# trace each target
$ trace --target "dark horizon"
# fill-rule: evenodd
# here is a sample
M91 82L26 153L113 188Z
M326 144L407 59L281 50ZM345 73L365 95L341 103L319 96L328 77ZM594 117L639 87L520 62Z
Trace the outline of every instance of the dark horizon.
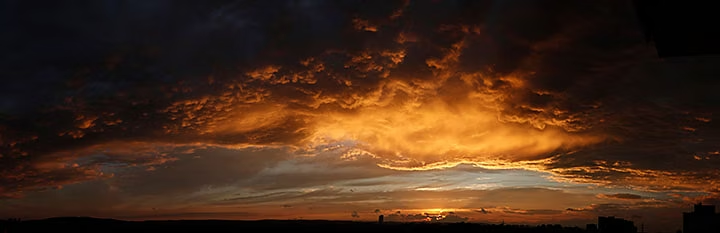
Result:
M584 228L573 226L563 226L559 224L519 225L499 223L437 222L378 222L354 220L214 220L210 219L204 220L147 220L129 221L113 219L102 219L86 217L60 217L47 219L12 222L0 220L0 229L9 229L8 232L42 232L49 229L59 230L86 229L94 227L102 227L106 229L112 229L116 232L138 231L142 232L156 229L193 231L200 227L208 232L227 231L246 229L250 228L260 230L273 231L283 229L298 232L309 230L316 232L335 232L339 230L345 232L366 232L371 229L358 229L357 226L372 227L372 232L396 232L400 229L408 230L412 229L415 232L432 232L441 229L447 232L466 232L473 229L489 232L587 232Z
M200 226L204 229L221 227L225 228L220 230L235 230L246 227L255 227L259 230L278 230L278 225L285 225L284 229L297 231L299 227L310 227L313 232L317 232L342 230L346 232L351 229L358 232L366 232L367 229L360 230L351 228L347 225L370 224L375 225L374 232L397 232L398 229L385 228L381 226L419 226L416 224L430 224L446 226L465 226L460 229L456 228L444 229L450 232L465 231L472 229L490 232L502 232L511 231L517 233L519 229L532 232L574 232L597 233L609 232L616 233L646 233L644 222L638 226L635 222L613 216L598 216L596 223L587 223L585 227L574 225L569 226L555 223L532 224L513 224L497 223L461 221L445 221L429 218L433 215L425 213L428 218L424 221L384 221L384 215L379 215L377 221L357 220L298 219L271 219L249 220L211 219L164 219L142 220L128 220L108 218L99 218L87 216L71 216L53 217L41 219L26 219L12 218L5 220L0 219L0 228L5 232L43 232L49 229L85 229L92 227L112 228L119 232L126 232L132 230L149 231L153 229L174 230L191 226L196 227ZM693 212L682 212L683 224L682 230L679 229L675 232L698 233L714 232L720 230L720 213L715 212L716 206L698 203L693 206ZM431 232L432 230L420 228L422 231ZM340 224L344 224L341 229L336 227ZM122 229L117 229L118 226L126 226ZM236 225L227 225L234 222ZM166 225L172 223L177 225Z
M106 219L87 217L58 217L34 220L26 220L16 219L0 220L0 229L7 233L24 232L70 231L75 232L81 232L86 231L93 232L98 228L113 229L109 232L154 232L158 230L180 232L195 232L199 230L206 232L223 232L252 229L266 231L321 232L399 232L436 232L440 230L444 232L511 232L515 233L528 232L541 232L614 233L652 233L645 230L645 223L638 226L632 221L612 216L598 216L597 223L588 223L585 228L577 226L563 226L559 224L539 224L535 225L519 224L464 222L423 221L405 222L384 222L384 215L379 215L377 221L349 220L304 220L300 219L286 220L225 220L215 219L193 220L128 220ZM698 204L694 204L694 211L689 213L683 213L683 229L675 232L696 233L706 233L720 231L720 213L715 213L715 206Z

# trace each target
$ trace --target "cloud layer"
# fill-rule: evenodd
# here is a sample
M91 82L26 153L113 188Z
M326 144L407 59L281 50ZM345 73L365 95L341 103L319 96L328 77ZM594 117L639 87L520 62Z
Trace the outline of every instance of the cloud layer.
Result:
M4 77L0 95L0 198L21 198L36 191L96 181L111 181L141 173L155 174L143 177L170 190L180 189L152 170L171 169L177 174L218 164L186 164L198 150L227 150L245 153L259 148L283 151L272 155L261 153L237 162L257 165L217 169L242 177L264 174L255 180L283 177L282 173L263 173L263 168L292 159L332 154L339 161L356 161L373 168L372 176L407 171L449 169L465 163L487 169L521 169L545 174L553 181L643 192L690 193L706 196L709 201L718 195L720 158L717 96L717 57L696 57L660 60L650 46L645 44L631 6L622 1L590 3L563 0L556 3L488 1L387 1L370 3L361 1L221 2L188 4L169 1L146 3L119 3L108 1L90 1L80 6L53 3L43 8L32 7L32 2L10 1L3 3L3 46L0 69ZM641 195L621 191L589 197L625 201L646 198ZM294 188L292 180L278 178L278 183L255 184L257 189L277 190ZM487 210L478 213L522 213L500 205L466 208ZM542 215L572 207L537 207L523 213ZM187 179L193 184L210 183L226 178L221 174L208 173L204 180ZM138 195L155 192L138 187L128 190ZM350 180L365 177L349 171L342 176ZM220 152L206 155L234 161ZM345 212L346 216L364 216L362 212Z

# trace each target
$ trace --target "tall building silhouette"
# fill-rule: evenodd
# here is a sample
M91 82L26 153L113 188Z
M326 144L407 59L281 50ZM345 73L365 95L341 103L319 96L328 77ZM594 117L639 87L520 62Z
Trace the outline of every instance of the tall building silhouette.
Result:
M627 220L620 218L616 218L612 216L604 217L600 216L598 219L598 233L637 233L637 228L632 221Z
M379 215L378 219L378 223L381 224L383 223L384 219L384 215Z
M716 232L720 232L720 214L716 213L714 205L703 205L700 203L694 205L694 211L687 213L683 213L683 233L697 233Z

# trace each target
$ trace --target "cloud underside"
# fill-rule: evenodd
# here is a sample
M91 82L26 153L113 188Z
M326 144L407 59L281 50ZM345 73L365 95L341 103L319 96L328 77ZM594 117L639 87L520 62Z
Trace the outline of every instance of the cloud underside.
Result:
M37 89L40 95L56 97L37 103L39 96L2 104L0 119L0 197L21 197L24 191L44 189L100 179L110 179L128 169L150 170L175 163L179 156L203 148L283 148L290 157L335 152L343 160L368 159L381 168L396 170L433 170L468 164L490 169L526 169L550 174L557 181L657 191L699 191L716 194L720 151L715 106L717 82L708 78L717 74L708 57L672 62L656 60L636 29L626 25L633 19L628 7L620 3L601 6L581 6L576 3L555 6L523 5L515 7L487 3L401 2L372 10L360 10L347 15L335 15L331 9L356 9L340 4L326 2L279 6L230 4L197 9L202 17L174 22L179 25L145 35L149 38L119 37L117 42L102 40L84 31L94 25L78 24L77 34L66 35L57 42L74 49L78 39L98 46L59 62L57 52L20 48L11 51L19 62L37 62L37 68L14 65L9 72L20 79L40 77L59 84L61 90L48 90L9 80L9 87ZM153 13L133 20L173 21L177 16L148 5ZM148 30L141 26L118 29L120 34ZM1 97L21 97L24 92L8 90ZM604 198L635 199L632 195L615 194ZM547 19L532 29L524 26L539 19ZM264 15L249 14L248 8L268 13ZM37 53L35 60L22 55ZM431 12L438 17L424 17Z
M255 193L245 193L267 180L256 180L249 183L215 182L200 187L191 177L184 186L193 188L189 190L167 190L162 187L146 187L156 181L169 181L180 177L164 177L161 173L178 175L168 170L157 170L156 174L148 173L145 181L130 184L122 182L137 182L126 178L118 182L95 181L69 187L57 192L34 193L27 201L18 200L5 207L19 215L30 217L85 214L133 220L138 219L165 219L169 218L192 219L223 218L260 219L340 219L374 221L381 214L385 215L385 220L402 222L419 221L436 221L447 222L466 221L498 223L502 221L509 223L552 223L583 224L594 219L599 215L610 215L627 218L639 218L669 220L652 226L666 225L676 228L674 219L680 210L685 209L677 198L615 198L610 196L630 196L626 193L598 195L543 188L525 187L512 187L481 190L455 189L428 191L410 190L374 191L368 186L354 186L355 190L342 186L343 180L364 179L356 174L351 177L336 172L335 178L315 185L301 177L274 177L268 180L291 180L303 188L271 189ZM42 211L48 203L54 203L58 208ZM227 163L235 159L228 155L221 155L227 158L221 160ZM312 176L321 176L323 172L315 170ZM329 183L335 185L322 188L306 188L319 187ZM248 167L257 166L257 161L249 163ZM183 193L183 195L163 195L166 193ZM127 196L128 192L137 192L142 189L146 190ZM242 171L231 171L233 175ZM148 192L157 195L147 196Z

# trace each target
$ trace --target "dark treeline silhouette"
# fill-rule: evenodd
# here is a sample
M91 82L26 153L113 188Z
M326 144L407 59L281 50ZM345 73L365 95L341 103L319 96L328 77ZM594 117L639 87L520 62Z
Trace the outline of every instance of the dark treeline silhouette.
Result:
M82 217L66 217L40 220L33 220L17 222L0 221L0 229L9 233L60 232L71 232L75 233L88 232L134 233L153 232L243 232L255 231L270 232L303 233L385 233L436 233L441 232L508 233L585 233L585 229L574 227L564 227L560 225L540 225L536 226L497 224L461 223L405 223L385 222L381 224L373 222L334 221L314 220L271 220L249 221L217 220L188 220L166 221L124 221L109 219L102 219Z

